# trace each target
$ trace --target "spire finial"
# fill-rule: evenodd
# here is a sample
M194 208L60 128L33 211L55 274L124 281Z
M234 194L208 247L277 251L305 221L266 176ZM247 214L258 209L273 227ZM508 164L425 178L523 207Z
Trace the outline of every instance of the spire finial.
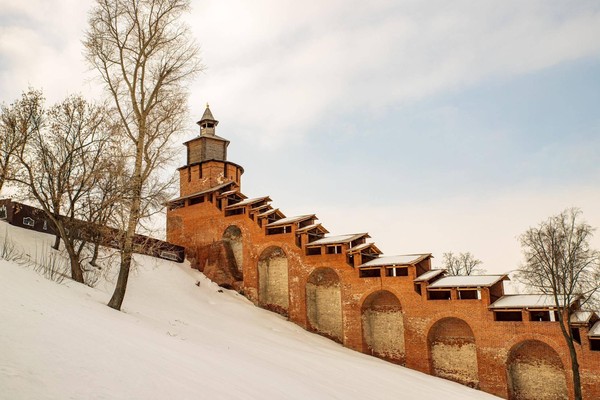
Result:
M207 110L209 108L209 104L207 101L206 106Z

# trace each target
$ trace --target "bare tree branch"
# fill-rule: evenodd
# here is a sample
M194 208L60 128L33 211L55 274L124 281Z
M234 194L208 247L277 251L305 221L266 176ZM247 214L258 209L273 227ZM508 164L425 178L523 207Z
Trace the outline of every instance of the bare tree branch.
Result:
M597 302L597 295L600 289L600 253L589 246L594 230L591 226L581 219L582 213L580 209L572 208L549 218L537 226L528 230L520 236L520 240L525 261L517 275L517 279L543 293L553 296L558 313L559 325L570 352L576 400L582 398L579 368L572 330L568 324L575 304L583 305Z
M108 305L113 308L120 309L125 295L133 250L133 239L141 219L151 214L153 209L160 208L157 199L164 198L164 192L168 185L162 183L158 174L161 165L169 161L173 154L171 149L173 136L182 130L182 121L185 121L187 92L186 83L202 69L199 59L199 48L191 38L188 27L180 21L181 15L189 10L189 0L97 0L89 16L89 26L84 43L87 59L91 66L98 71L108 95L116 108L120 124L127 138L132 152L127 159L125 168L129 175L128 204L123 227L125 234L119 275L115 291Z
M449 275L472 275L484 273L486 271L478 266L482 265L482 261L474 257L470 252L462 253L455 255L451 252L443 253L443 268L446 269Z

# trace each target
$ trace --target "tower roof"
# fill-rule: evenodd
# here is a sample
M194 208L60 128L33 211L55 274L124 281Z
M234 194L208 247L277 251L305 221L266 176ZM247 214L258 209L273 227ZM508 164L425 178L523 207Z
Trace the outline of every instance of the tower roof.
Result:
M199 125L203 122L213 122L215 126L219 123L218 122L214 117L209 107L209 105L207 102L206 107L206 108L201 118L197 123Z

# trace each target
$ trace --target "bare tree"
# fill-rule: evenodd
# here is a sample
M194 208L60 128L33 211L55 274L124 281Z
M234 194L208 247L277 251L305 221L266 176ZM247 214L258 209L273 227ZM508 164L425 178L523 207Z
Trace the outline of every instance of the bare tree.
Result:
M89 222L82 218L83 199L91 192L104 173L102 167L109 163L104 157L111 156L104 151L108 148L109 139L113 139L107 119L107 111L104 107L92 105L79 96L72 96L42 113L36 118L41 122L35 126L23 151L18 154L20 170L13 179L24 187L27 195L38 203L64 243L66 251L69 257L72 279L78 282L84 283L84 277L80 259L85 243L85 233L89 228Z
M478 266L482 265L482 261L474 257L470 252L462 253L455 255L451 252L443 253L443 268L446 269L449 275L471 275L483 273L486 271Z
M120 121L131 149L129 160L130 187L127 194L128 208L119 274L114 293L108 304L112 308L120 310L124 298L132 259L133 239L141 219L160 194L169 184L160 181L159 169L173 156L171 138L181 130L187 108L186 84L202 67L198 59L199 49L190 36L188 27L179 18L189 10L189 0L97 0L90 13L89 25L84 42L87 60L99 73L108 95L116 107Z
M44 100L41 92L30 88L28 91L23 93L20 99L17 100L8 106L2 105L0 112L0 192L6 182L11 180L17 171L19 164L16 160L17 156L21 153L32 131L36 129L40 123L39 119L42 114L42 107Z
M581 219L582 213L579 209L572 208L550 218L522 234L520 240L525 260L516 278L538 291L552 296L557 309L560 328L570 353L575 399L582 399L579 365L572 331L568 325L573 311L573 305L583 305L591 299L600 287L600 253L590 247L589 243L595 229Z

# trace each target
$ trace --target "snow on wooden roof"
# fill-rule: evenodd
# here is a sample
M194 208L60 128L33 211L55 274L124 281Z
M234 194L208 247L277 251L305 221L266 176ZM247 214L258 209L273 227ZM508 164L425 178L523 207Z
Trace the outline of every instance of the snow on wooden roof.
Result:
M226 209L238 208L241 207L249 205L263 201L271 201L271 200L267 195L263 197L254 198L250 199L246 199L234 204L227 206Z
M429 281L435 277L436 277L442 274L445 274L447 271L443 269L434 269L426 272L414 279L414 282L424 282Z
M275 213L279 214L280 216L284 217L283 213L277 208L275 208L266 211L262 213L257 215L258 218L263 218Z
M303 215L283 218L274 222L270 223L265 226L270 227L292 224L293 223L295 223L305 221L310 219L314 219L316 218L315 214L311 214L309 215Z
M600 320L593 325L588 334L589 337L598 338L600 338Z
M389 256L379 257L365 263L359 266L359 268L375 267L384 266L397 266L395 265L404 266L413 265L431 256L428 252L427 254L413 254L405 255Z
M248 198L236 189L232 190L230 190L219 194L219 197L226 197L232 195L237 195L242 198Z
M301 228L296 231L298 233L302 233L315 229L317 229L323 233L329 233L329 231L320 224L322 223L314 223L314 224L304 227Z
M471 287L489 287L503 280L508 279L507 275L470 275L468 276L447 276L440 279L429 285L428 288L449 288L458 287L462 288Z
M506 309L510 308L514 309L531 308L556 308L554 297L552 295L542 294L524 294L520 295L504 295L488 307L491 309L500 309L504 308ZM572 305L576 300L574 297L569 305Z
M308 244L308 246L317 246L331 244L338 244L347 243L363 237L371 237L366 233L359 233L357 234L348 234L336 236L325 237L321 239L315 241Z
M570 321L571 324L585 324L589 323L590 319L596 314L592 311L588 311L578 310L571 314Z
M214 192L224 188L230 185L237 185L234 181L230 181L214 187L204 190L188 195L179 197L174 199L167 202L167 204L174 202L183 200L201 195Z
M375 252L375 253L380 254L382 253L380 249L373 243L363 243L365 244L360 244L356 246L349 249L347 250L348 254L356 253L360 252L369 248Z

